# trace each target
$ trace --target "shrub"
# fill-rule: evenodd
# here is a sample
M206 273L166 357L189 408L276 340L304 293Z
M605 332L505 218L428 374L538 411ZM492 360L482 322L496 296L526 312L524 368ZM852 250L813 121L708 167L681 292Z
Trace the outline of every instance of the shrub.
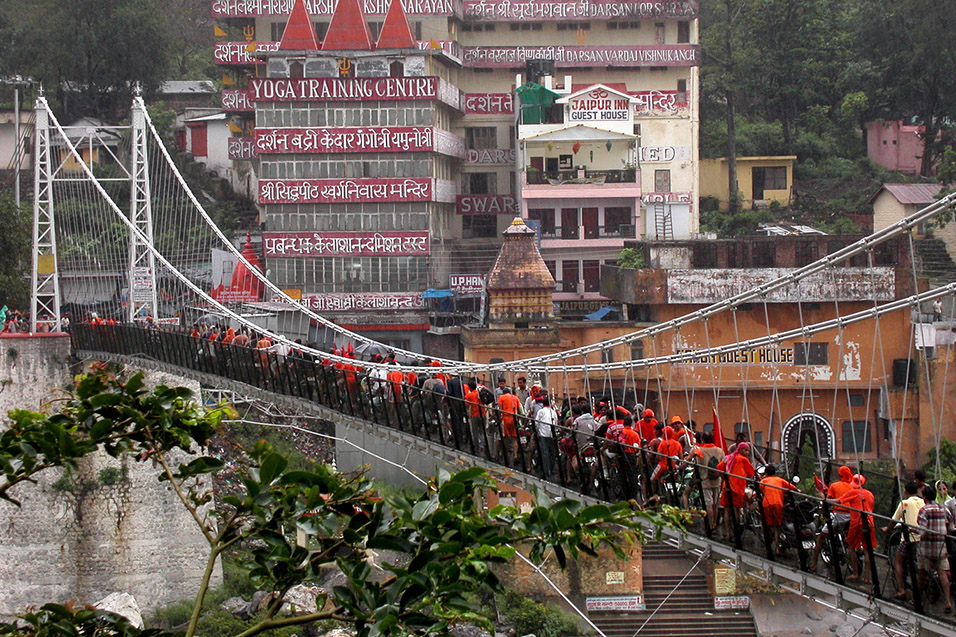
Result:
M538 637L572 637L580 634L576 618L557 607L536 602L522 594L511 590L506 590L501 597L501 611L504 616L514 627L519 635L533 633Z

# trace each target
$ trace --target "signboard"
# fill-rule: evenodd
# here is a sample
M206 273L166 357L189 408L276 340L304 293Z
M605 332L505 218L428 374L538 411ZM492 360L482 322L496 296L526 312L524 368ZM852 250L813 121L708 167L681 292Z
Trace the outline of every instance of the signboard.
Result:
M586 597L586 609L589 611L621 611L628 612L641 611L645 610L645 606L642 595L633 595L629 596Z
M679 95L677 91L657 90L641 91L630 94L639 101L635 104L636 111L673 111L687 109L689 105L685 94L683 101L678 101Z
M715 610L745 610L750 608L750 600L748 596L720 596L714 598L714 606Z
M256 150L261 154L286 153L340 153L363 152L403 152L436 151L459 157L464 157L464 139L433 127L325 127L303 128L279 128L257 127L255 134Z
M515 149L468 149L465 160L467 164L514 164L516 159L516 153Z
M264 256L268 258L293 257L366 256L426 256L430 253L429 232L379 232L373 233L351 232L297 232L285 233L265 232L262 237Z
M173 317L153 317L153 323L157 325L180 325L180 317L177 316ZM134 322L141 323L146 323L146 316L138 316L134 318Z
M449 288L460 297L464 298L468 298L481 296L485 285L485 275L454 274L449 276Z
M609 304L609 301L597 300L570 300L568 301L557 301L556 304L558 313L562 316L572 316L576 315L581 316L589 314L602 308Z
M385 201L394 202L406 202L431 201L433 196L433 180L429 178L362 178L356 179L282 180L259 180L258 204L344 203L377 202Z
M606 572L606 585L619 584L623 584L625 581L625 572Z
M213 290L211 296L218 301L224 303L246 303L257 302L261 300L259 294L255 291L240 289L224 289L222 290Z
M228 158L231 160L247 160L256 158L260 154L256 151L255 144L255 139L252 137L230 137L228 140Z
M664 203L691 203L692 193L688 192L665 192L663 193L653 192L642 193L641 200L643 204Z
M463 10L466 21L477 20L512 21L540 21L544 20L587 19L605 20L659 17L664 18L685 18L696 17L698 13L698 0L654 0L638 2L631 2L620 0L554 0L547 2L536 0L464 0Z
M278 51L279 42L243 42L216 42L214 46L214 59L217 64L224 65L250 65L264 63L254 57L258 52Z
M568 120L572 122L585 121L591 122L624 121L630 119L630 99L602 88L596 88L573 99L569 99L567 104Z
M152 269L147 267L135 267L133 270L133 290L152 290L154 286L152 274Z
M640 146L640 162L658 162L683 161L691 159L691 147L687 146Z
M371 293L304 295L302 302L308 305L310 309L317 312L340 311L353 311L412 310L421 309L425 307L424 299L421 292L413 293Z
M474 67L511 68L524 66L528 60L544 59L554 61L557 67L606 66L640 67L645 66L697 66L700 58L698 45L683 44L679 45L630 45L608 46L530 46L506 47L486 46L464 47L464 67Z
M456 199L456 212L461 215L482 214L490 214L494 215L505 214L513 216L519 214L515 198L511 195L458 195Z
M254 111L254 104L249 97L248 91L240 89L224 89L221 93L221 106L224 111L232 112L241 111Z
M722 566L714 566L714 590L715 596L722 596L733 595L736 591L736 571L734 568Z
M392 78L378 77L371 78L249 78L248 89L251 99L256 102L293 101L354 101L377 100L417 100L436 99L438 95L438 77L410 77Z
M689 361L675 362L674 365L728 365L741 366L764 365L793 365L794 357L794 347L768 347L754 349L742 350L733 352L707 355ZM692 353L697 350L687 348L677 350L677 354Z
M462 45L456 40L419 40L417 43L419 50L428 50L439 49L448 57L460 64L462 60Z
M464 110L465 114L493 115L501 114L514 114L514 97L512 93L469 93L464 95Z
M211 12L213 17L267 17L274 16L287 17L292 11L294 0L213 0ZM415 15L457 15L456 4L453 0L401 0L406 14ZM336 4L336 0L306 0L305 4L310 15L314 17L331 15ZM390 4L388 0L365 0L362 2L365 15L385 15Z

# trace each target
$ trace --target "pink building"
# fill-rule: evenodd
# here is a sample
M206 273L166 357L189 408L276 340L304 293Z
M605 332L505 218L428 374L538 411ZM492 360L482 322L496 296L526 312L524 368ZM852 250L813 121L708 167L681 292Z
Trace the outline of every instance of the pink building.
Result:
M875 121L865 123L867 150L868 157L877 164L885 169L908 174L917 174L921 173L923 150L923 142L922 137L926 127L915 125L906 125L901 121Z

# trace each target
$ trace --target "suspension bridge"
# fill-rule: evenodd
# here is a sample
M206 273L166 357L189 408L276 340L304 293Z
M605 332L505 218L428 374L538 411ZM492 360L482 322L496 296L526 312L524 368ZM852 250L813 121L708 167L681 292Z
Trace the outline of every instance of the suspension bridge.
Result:
M779 410L782 385L797 379L802 412L832 422L843 407L875 412L910 413L919 399L919 417L895 421L890 456L902 476L901 449L908 438L928 434L938 448L953 417L953 341L940 338L919 319L926 304L956 295L956 281L928 287L920 278L915 257L908 260L910 281L896 281L903 294L877 296L865 307L834 301L804 308L799 297L784 329L769 319L775 300L811 285L827 284L835 290L849 261L862 262L859 276L875 290L885 279L874 257L889 241L912 249L913 230L951 214L956 198L952 194L880 231L850 243L805 266L789 270L720 301L616 337L544 355L490 363L459 361L388 347L397 354L398 365L356 360L339 349L344 343L377 345L371 338L344 328L287 295L220 230L182 175L139 97L134 100L129 127L111 127L124 141L117 151L92 143L102 130L71 131L60 125L43 97L36 103L35 176L31 328L59 330L64 306L125 289L120 325L91 325L73 318L73 350L82 357L168 371L247 396L254 396L335 422L344 440L353 435L376 442L401 465L411 451L435 462L475 464L506 473L509 482L553 496L598 501L636 495L631 479L643 480L639 493L649 494L650 475L626 477L598 453L598 480L582 473L583 459L544 472L540 448L523 440L511 455L489 418L479 433L469 425L470 405L453 396L445 400L401 381L388 399L376 392L376 372L430 373L467 380L526 374L558 401L576 396L606 396L612 407L656 402L661 412L693 414L700 400L712 401L715 416L749 422L748 392L765 391ZM955 634L956 627L931 600L915 595L911 605L888 601L893 591L887 552L868 545L873 571L868 585L850 585L838 545L831 545L828 566L812 573L802 543L789 559L775 555L764 529L735 525L732 539L721 541L705 517L685 531L663 529L668 541L690 554L726 562L784 588L900 634ZM231 303L213 294L212 257L218 250L246 268L268 300ZM796 364L769 357L756 377L742 354L800 344L805 352L822 340L838 350L827 374L808 355ZM269 350L214 343L191 336L186 327L211 315L214 322L258 334L270 342ZM893 391L886 350L907 349L925 383L923 396ZM737 336L744 312L762 315L767 334L742 340ZM873 343L863 355L847 336L864 326ZM793 464L792 449L773 444L766 450L785 466ZM643 358L614 357L613 350L643 344ZM859 467L868 456L851 436L849 458ZM638 466L648 469L660 460L642 446ZM811 428L815 450L829 449L820 429ZM798 494L827 516L830 508L815 496ZM114 159L93 167L93 146ZM734 328L730 333L712 328L721 316ZM823 476L829 459L818 453L815 469ZM567 434L559 424L552 438ZM874 515L877 527L889 521ZM740 393L728 398L727 386Z

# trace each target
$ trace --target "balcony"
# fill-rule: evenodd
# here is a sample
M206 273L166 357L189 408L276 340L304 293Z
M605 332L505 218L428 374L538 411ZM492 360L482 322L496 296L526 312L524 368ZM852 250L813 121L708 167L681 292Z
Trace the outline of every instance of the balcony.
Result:
M613 224L615 225L597 226L563 226L541 227L541 240L576 240L581 238L588 239L615 239L636 238L636 227L632 224Z
M595 170L587 169L556 171L542 171L528 169L526 173L526 184L531 185L546 185L559 186L567 184L587 184L592 185L615 184L633 184L637 182L635 169L611 170Z

